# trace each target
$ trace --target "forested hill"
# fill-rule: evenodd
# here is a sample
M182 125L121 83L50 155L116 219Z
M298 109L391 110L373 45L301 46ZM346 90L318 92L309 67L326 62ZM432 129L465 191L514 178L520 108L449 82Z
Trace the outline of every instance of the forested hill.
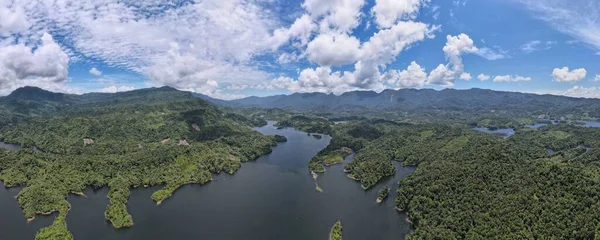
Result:
M17 89L7 96L0 98L0 126L17 123L24 119L49 115L65 110L71 111L82 108L88 108L91 104L95 107L102 105L115 105L115 103L128 104L148 104L164 102L172 100L184 100L197 99L189 92L179 91L171 87L151 88L136 90L127 92L111 93L88 93L80 95L50 92L36 87L23 87Z
M438 91L430 89L401 89L399 90L386 90L380 93L369 91L358 91L348 92L337 96L332 94L316 93L296 93L289 95L281 95L265 97L250 97L229 102L238 106L268 108L280 108L300 110L328 110L361 108L368 109L395 109L408 111L415 110L440 110L475 111L479 110L484 111L499 110L522 111L532 112L538 110L553 109L553 111L567 111L585 108L587 112L600 112L600 99L588 99L549 95L541 95L480 89L461 90L449 89Z
M151 195L158 205L182 185L192 183L206 183L212 179L211 173L235 173L243 163L270 152L276 141L283 141L282 137L264 136L251 128L256 125L267 123L263 120L252 120L241 115L224 111L220 108L190 94L167 87L146 89L119 93L95 93L75 95L48 92L38 88L24 87L0 99L0 140L21 146L21 150L9 150L0 148L0 182L7 187L21 186L17 198L27 219L32 220L39 214L59 213L53 224L41 229L35 239L74 239L67 228L66 217L71 205L65 200L69 193L79 193L89 186L100 187L108 186L110 202L105 211L105 217L117 228L133 226L133 219L126 209L131 187L160 185L164 187Z

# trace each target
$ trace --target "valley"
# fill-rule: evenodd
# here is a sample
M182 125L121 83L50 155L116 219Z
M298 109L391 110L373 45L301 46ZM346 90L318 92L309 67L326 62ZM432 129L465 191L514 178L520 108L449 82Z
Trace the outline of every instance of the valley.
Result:
M411 110L401 103L365 109L365 102L375 102L379 94L349 93L355 100L341 100L348 96L329 96L326 103L307 106L312 100L297 100L297 94L287 96L295 100L279 108L257 105L257 98L224 102L208 102L193 94L163 87L112 94L67 95L31 88L20 89L0 100L4 113L0 130L0 180L8 189L1 194L4 200L14 195L23 213L20 221L45 224L35 234L35 239L117 239L166 237L233 239L250 236L257 238L306 239L326 238L333 222L342 220L344 239L449 238L453 239L526 238L592 239L600 235L600 161L600 128L596 128L594 110L600 106L600 101L518 94L521 99L533 99L538 105L516 106L511 98L499 98L495 96L513 93L472 91L461 95L480 94L479 99L468 100L455 95L446 96L449 90L436 92L416 91L435 99L459 103L413 106ZM9 237L33 230L21 224L14 233L1 229ZM88 226L69 219L85 219L95 215ZM336 110L322 106L339 101L345 102L344 108L334 104ZM565 108L548 109L544 100ZM15 221L14 211L1 221ZM187 224L204 219L201 228ZM243 225L256 219L263 225ZM323 97L319 94L307 94L304 98ZM80 210L91 203L95 206L88 211ZM178 229L174 232L164 230L163 226ZM89 200L75 194L89 194ZM105 220L109 225L99 228Z

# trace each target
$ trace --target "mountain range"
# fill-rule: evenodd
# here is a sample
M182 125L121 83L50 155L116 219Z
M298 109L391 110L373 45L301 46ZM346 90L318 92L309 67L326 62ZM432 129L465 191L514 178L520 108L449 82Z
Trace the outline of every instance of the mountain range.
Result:
M14 90L10 95L0 98L0 109L22 112L32 111L36 112L51 111L59 108L78 104L133 99L159 99L166 100L170 99L196 97L220 106L250 108L276 108L303 111L333 111L347 109L358 110L362 109L377 110L424 111L432 110L440 111L482 111L487 112L500 110L514 112L549 112L567 114L571 112L584 113L596 118L600 118L600 99L590 99L559 96L497 91L484 89L472 89L464 90L446 89L438 91L431 89L413 89L385 90L379 93L371 91L357 91L347 92L339 95L320 93L295 93L288 95L279 95L263 97L250 97L229 101L212 98L202 94L180 91L170 87L151 88L115 93L88 93L80 95L57 93L51 92L35 87L25 87Z

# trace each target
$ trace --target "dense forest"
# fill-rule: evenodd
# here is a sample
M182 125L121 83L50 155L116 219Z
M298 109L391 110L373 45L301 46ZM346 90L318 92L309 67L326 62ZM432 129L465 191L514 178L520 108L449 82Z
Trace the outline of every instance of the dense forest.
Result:
M516 108L517 102L508 98L513 93L496 93L479 90L468 93L490 102L468 102L456 91L445 91L442 96L430 91L388 91L381 94L405 94L402 102L410 104L402 108L385 107L369 108L341 106L333 111L326 108L292 109L233 108L239 103L203 98L223 105L216 106L189 93L167 88L146 89L124 93L71 95L52 93L33 88L23 88L0 100L0 141L23 145L20 151L0 150L0 179L7 187L24 186L17 197L26 218L58 211L54 223L38 232L37 239L72 239L65 222L70 206L65 197L70 193L78 193L88 186L109 186L109 202L104 215L116 228L133 226L134 220L125 207L132 187L160 185L164 187L151 195L158 205L184 184L209 182L213 173L235 173L243 163L269 152L276 143L286 141L284 136L264 136L250 129L274 119L278 128L292 127L316 136L331 135L330 144L313 158L306 167L316 175L331 165L341 163L353 153L353 159L343 167L348 176L366 189L372 188L384 178L396 172L395 161L417 166L416 171L400 181L397 190L382 188L377 196L383 199L390 191L396 191L395 208L406 212L413 229L407 239L600 239L600 128L585 128L574 120L597 118L597 102L559 97L515 94L516 98L533 104ZM515 128L515 134L506 138L473 130L477 126L491 128ZM344 96L368 106L381 96L368 93L352 93ZM321 94L295 94L294 98L306 99L321 98ZM332 228L331 237L341 237L341 222ZM429 97L428 101L418 105L410 94ZM550 123L538 129L526 126L537 122ZM453 100L442 104L440 99Z
M26 186L16 195L26 217L31 220L38 214L48 214L55 211L60 212L52 225L42 229L36 234L36 239L72 239L65 222L70 206L66 199L67 194L80 192L88 186L101 187L107 185L110 189L108 196L110 203L106 208L105 215L115 228L130 227L134 222L127 210L126 204L132 187L160 185L165 186L153 194L151 198L159 204L174 193L182 185L190 183L205 183L211 180L211 173L235 173L245 161L253 160L262 155L270 152L276 142L285 141L285 137L265 136L252 130L251 126L266 121L252 120L240 115L224 112L216 107L188 94L170 89L155 89L129 93L116 99L96 96L94 100L71 103L70 107L39 114L19 115L17 123L4 125L0 130L0 139L5 142L19 144L25 147L18 151L0 149L0 179L7 187ZM46 104L57 99L45 98L40 105ZM30 149L35 146L42 150L37 153Z
M600 236L600 129L560 123L535 129L523 127L517 129L516 134L507 138L475 131L467 124L461 127L442 124L417 124L399 123L383 120L372 120L334 125L331 144L314 158L309 167L314 171L323 168L322 159L331 158L343 148L350 148L356 152L355 159L344 168L349 177L360 182L364 188L371 188L384 177L394 174L395 168L391 161L401 161L405 165L418 165L416 171L401 181L395 201L398 210L407 212L415 231L407 237L413 239L592 239Z

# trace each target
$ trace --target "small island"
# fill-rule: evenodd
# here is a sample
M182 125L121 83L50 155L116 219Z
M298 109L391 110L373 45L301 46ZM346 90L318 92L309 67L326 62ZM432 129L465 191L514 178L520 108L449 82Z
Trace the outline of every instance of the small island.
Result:
M340 220L338 220L333 226L331 229L329 237L329 240L342 240L342 224Z
M386 185L387 186L384 186L379 190L378 195L376 202L379 203L380 203L388 196L390 189L390 187Z
M288 142L286 141L288 141L286 137L281 135L275 135L274 137L274 141L278 143Z

